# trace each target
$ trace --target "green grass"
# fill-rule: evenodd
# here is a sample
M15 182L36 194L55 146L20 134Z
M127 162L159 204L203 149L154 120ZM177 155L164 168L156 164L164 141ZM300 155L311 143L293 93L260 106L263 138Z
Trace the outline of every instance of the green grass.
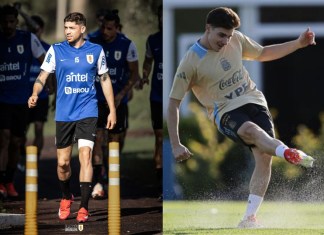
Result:
M258 219L265 229L235 229L245 210L246 202L226 201L211 202L201 201L165 201L163 204L163 234L212 234L233 235L237 234L244 235L293 235L324 234L324 225L323 221L324 207L324 203L276 202L264 202L261 207L258 214Z

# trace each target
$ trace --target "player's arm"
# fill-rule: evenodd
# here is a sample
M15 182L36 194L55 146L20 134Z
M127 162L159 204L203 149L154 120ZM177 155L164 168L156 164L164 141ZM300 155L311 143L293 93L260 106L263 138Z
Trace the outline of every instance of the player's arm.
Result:
M192 154L186 147L181 144L179 134L179 109L181 101L170 97L169 102L167 117L167 124L170 141L172 147L173 153L174 156L177 162L180 162L189 158L193 155Z
M16 3L15 1L14 6L18 11L19 13L25 21L27 25L28 26L30 31L35 32L39 29L39 25L27 14L23 11L21 9L21 3L17 2Z
M139 79L138 62L138 60L130 62L128 60L128 64L130 75L130 76L126 84L120 92L116 95L115 99L115 103L117 108L124 96L128 94L128 92L132 89L135 84Z
M146 42L146 47L145 58L143 64L143 69L142 67L143 74L140 86L141 89L145 83L148 84L149 84L149 76L151 72L152 68L153 60L154 60L150 46L149 41L148 39Z
M141 81L141 85L148 84L149 84L149 76L151 72L152 68L153 61L153 57L148 57L146 55L143 63L143 69L142 67L143 72L143 76Z
M107 118L107 126L105 126L109 129L113 129L116 123L116 110L114 100L114 96L113 89L110 77L109 77L108 73L105 73L99 76L102 89L106 100L109 107L109 114Z
M316 45L315 38L315 33L310 30L310 28L306 28L308 29L300 35L296 40L293 40L288 42L266 46L263 48L262 52L258 58L256 59L259 61L269 61L281 58L301 48L303 48L310 45Z
M41 71L34 83L33 90L32 94L28 100L28 107L31 108L35 107L37 104L38 96L39 94L43 89L45 85L47 79L50 73L43 70L41 70Z

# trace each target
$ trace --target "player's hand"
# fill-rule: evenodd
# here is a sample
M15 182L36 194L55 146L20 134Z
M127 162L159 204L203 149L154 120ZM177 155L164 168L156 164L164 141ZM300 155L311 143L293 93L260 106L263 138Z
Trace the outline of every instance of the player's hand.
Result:
M311 45L316 45L315 38L315 33L309 29L311 28L309 26L306 31L301 34L298 39L299 43L300 43L301 47L305 47Z
M116 125L117 120L116 119L116 113L110 113L107 118L107 123L106 128L110 130L114 128Z
M32 95L28 100L28 106L29 108L33 108L36 107L37 103L38 97L37 95Z
M178 146L173 148L173 154L175 158L175 159L177 162L181 162L188 159L193 155L186 147L181 144Z
M141 80L142 86L144 86L144 84L150 85L149 84L149 79L148 78L144 78L142 79Z

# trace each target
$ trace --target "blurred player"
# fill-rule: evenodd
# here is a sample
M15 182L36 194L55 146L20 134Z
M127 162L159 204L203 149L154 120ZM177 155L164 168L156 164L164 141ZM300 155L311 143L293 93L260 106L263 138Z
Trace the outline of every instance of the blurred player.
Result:
M280 44L263 47L237 30L240 25L240 20L237 14L229 8L222 7L214 9L207 14L205 31L202 36L188 51L181 61L176 73L170 95L167 118L168 130L174 156L178 162L187 159L193 154L180 142L178 129L179 119L179 107L182 99L188 91L192 90L197 99L206 107L210 118L215 121L220 132L234 141L241 143L249 147L254 155L255 163L255 168L250 183L250 192L247 209L243 219L237 227L243 228L254 228L259 226L256 220L257 211L262 202L270 180L272 156L278 156L293 164L311 168L314 159L299 150L289 148L283 143L274 137L273 122L264 95L259 91L242 64L242 60L270 61L281 58L301 48L314 44L315 34L308 29L300 35L298 39Z
M43 136L44 128L44 124L47 120L47 118L49 107L49 94L53 94L54 90L53 78L54 77L50 76L46 84L46 89L43 89L39 95L38 104L35 108L30 110L29 115L29 124L34 123L34 135L33 145L38 147L37 148L38 151L37 154L39 160L44 144L44 134ZM49 44L42 40L42 35L44 31L45 24L43 20L40 16L33 15L31 18L38 26L34 32L42 44L42 45L46 52L50 48ZM31 68L31 74L30 78L31 92L34 83L40 71L40 64L37 60L33 60Z
M163 115L162 98L163 74L163 70L162 51L163 53L162 40L163 37L162 32L162 24L163 20L162 13L162 6L159 6L158 11L158 27L159 31L153 34L148 37L146 43L146 47L145 58L143 64L143 76L140 82L140 87L142 88L144 84L149 84L149 76L151 72L152 68L153 60L154 62L153 73L152 77L150 97L151 119L154 132L155 136L155 147L154 154L155 166L158 182L159 180L159 189L161 193L160 200L162 200L162 165L163 167L162 158L163 129Z
M45 52L39 41L35 35L29 32L17 29L18 21L18 12L16 8L8 5L1 7L0 21L1 25L0 42L0 64L1 68L0 73L0 109L2 113L0 116L0 193L6 196L7 194L12 197L17 197L18 195L13 183L14 175L20 155L20 147L24 140L27 124L28 110L27 101L30 94L29 83L31 63L34 57L41 63L45 57Z
M137 50L134 43L118 31L120 24L120 19L116 11L105 14L101 29L101 35L90 39L91 41L100 45L103 47L107 60L107 65L109 69L109 74L111 78L114 91L117 116L117 123L114 129L110 130L108 133L108 142L118 142L121 150L124 144L125 132L127 128L127 119L128 109L127 111L128 96L129 92L138 80L138 61ZM98 100L99 112L97 136L93 153L94 167L94 180L95 186L92 195L94 198L101 197L102 191L102 179L101 172L103 161L103 154L101 146L104 140L105 130L105 121L104 117L110 112L103 97L100 84L96 82Z
M91 43L84 39L84 33L86 29L86 20L83 14L75 12L67 15L64 20L64 32L66 37L66 41L52 45L48 51L44 62L41 67L41 71L35 82L32 95L27 102L30 108L36 107L38 96L43 88L50 73L56 72L57 84L56 115L55 114L56 126L56 141L58 162L57 169L58 176L63 196L60 203L59 218L63 220L67 219L70 214L70 208L73 201L73 196L70 190L70 186L71 168L70 163L73 145L77 141L79 150L80 172L79 176L81 196L81 201L76 219L79 223L87 221L89 216L88 205L91 191L93 170L92 165L92 152L94 144L98 113L96 90L94 86L96 74L98 74L103 94L111 112L105 118L106 128L111 129L116 125L116 112L114 104L114 99L113 90L106 63L106 59L101 46Z
M96 13L96 17L97 29L94 31L89 33L87 36L88 39L92 37L95 37L100 36L101 32L100 34L102 24L104 17L109 11L108 9L98 9Z

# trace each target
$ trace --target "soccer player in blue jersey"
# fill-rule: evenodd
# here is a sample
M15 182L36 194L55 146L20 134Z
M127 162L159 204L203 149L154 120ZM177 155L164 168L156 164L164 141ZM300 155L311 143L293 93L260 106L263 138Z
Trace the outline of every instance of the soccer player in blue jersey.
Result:
M33 109L29 109L28 120L27 133L29 128L30 124L34 123L34 139L32 143L35 146L37 146L37 156L39 161L44 144L44 137L43 133L44 129L44 125L47 120L48 113L49 107L49 95L53 94L55 86L53 76L50 76L47 80L46 87L39 95L38 105ZM36 15L30 16L24 13L20 10L20 14L23 14L23 17L28 25L29 25L29 30L37 36L46 52L50 48L49 44L42 40L42 35L44 31L45 23L41 17ZM41 64L34 58L31 66L30 77L30 93L32 92L33 86L36 79L40 71ZM27 139L25 135L25 140L21 147L21 156L20 163L18 163L18 167L21 171L25 171L25 163L26 151L25 146ZM33 22L32 24L27 22Z
M101 46L90 42L84 39L84 33L86 29L86 19L83 14L76 12L67 15L64 20L64 30L66 41L52 45L48 51L44 62L41 67L41 71L35 82L32 95L27 102L30 108L35 107L38 100L38 96L42 90L50 73L56 72L57 88L56 111L55 119L56 121L56 140L58 164L57 169L58 176L63 196L60 203L59 218L63 220L68 218L70 214L70 208L73 201L73 196L70 190L70 182L71 170L70 163L73 144L78 142L80 169L79 177L81 192L81 201L77 217L77 222L84 222L89 219L88 204L90 196L93 172L92 163L92 152L96 135L96 129L98 114L98 109L95 84L96 75L98 75L104 96L110 112L106 117L105 121L107 129L112 129L116 123L116 112L114 102L114 95L112 86L107 67L105 55Z
M240 25L240 18L231 8L221 7L210 11L206 18L205 32L189 50L179 64L170 94L167 119L169 135L174 157L179 161L189 158L192 154L180 141L178 128L179 120L179 108L181 101L187 92L191 90L202 105L206 107L210 118L216 123L219 131L229 138L250 148L255 160L255 167L250 182L250 194L248 198L248 205L243 220L239 223L238 228L255 228L260 226L256 220L256 215L267 189L271 175L272 156L278 156L293 164L308 167L312 166L314 159L299 150L288 147L275 137L272 117L268 109L266 100L262 92L258 90L255 84L244 67L242 60L270 61L281 58L299 49L315 44L315 34L309 28L294 40L280 44L266 46L262 46L237 30Z
M146 47L145 58L143 64L143 76L140 82L140 88L142 88L144 84L149 84L149 76L151 72L152 68L153 60L154 62L153 73L152 77L150 97L151 119L154 132L155 136L155 145L154 156L156 172L159 183L159 189L162 193L162 154L163 132L163 113L162 100L163 72L163 62L162 58L163 48L162 37L163 39L162 30L162 24L163 20L162 13L162 6L159 6L158 11L158 25L159 31L153 34L148 36L146 43ZM162 198L161 194L160 201Z
M35 58L41 63L45 57L45 52L40 42L35 35L29 32L17 29L18 19L18 12L16 8L10 5L1 6L0 19L1 26L0 39L0 108L2 113L0 116L0 194L14 197L18 196L13 184L14 173L16 169L20 154L20 147L24 140L27 124L27 118L28 110L27 101L30 94L29 83L31 61Z
M29 113L28 124L34 123L34 131L35 137L34 135L33 145L37 147L37 153L38 159L40 159L40 155L43 148L44 142L43 129L44 131L44 124L47 120L47 118L49 107L49 95L53 93L54 91L53 76L50 76L46 84L46 89L43 89L39 96L38 102L36 108L30 109ZM41 17L34 14L31 18L38 26L36 30L35 28L33 31L40 41L46 52L50 48L49 44L42 40L42 34L44 30L45 23ZM32 91L34 83L40 71L40 67L41 65L38 61L34 59L32 63L31 69L30 80L31 91Z
M120 150L122 149L124 142L125 132L127 128L127 105L129 92L138 80L138 59L136 45L124 35L118 32L118 30L120 23L120 19L116 12L110 12L105 15L101 29L101 35L90 39L91 41L100 45L103 47L107 60L107 65L109 69L109 74L111 78L114 91L117 116L117 122L116 127L108 132L108 142L116 141L119 142ZM104 139L105 131L105 121L103 117L110 111L107 106L106 102L103 97L100 84L96 82L97 93L99 104L99 113L97 135L93 155L95 169L94 170L94 183L97 184L100 177L103 159L103 155L101 146ZM95 189L98 188L95 186L93 194L94 199L98 194Z

